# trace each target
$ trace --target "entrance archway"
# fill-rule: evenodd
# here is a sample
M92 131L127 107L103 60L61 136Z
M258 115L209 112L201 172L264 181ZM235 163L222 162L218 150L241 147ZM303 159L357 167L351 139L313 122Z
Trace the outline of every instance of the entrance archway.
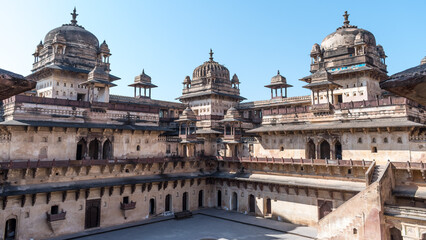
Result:
M217 207L221 207L222 205L222 195L221 190L218 190L217 195Z
M254 195L250 194L249 197L249 212L251 213L255 213L255 199Z
M198 196L198 207L203 207L203 203L204 197L203 190L200 190Z
M4 239L7 240L14 240L16 237L16 222L17 222L15 218L13 218L6 221L4 236Z
M337 159L341 160L342 158L342 146L340 142L338 140L335 144L335 159Z
M87 143L84 139L82 139L77 143L76 156L76 160L82 160L84 157L86 153Z
M401 232L398 228L392 227L392 229L391 227L389 231L390 235L390 239L393 240L403 240L403 238Z
M99 148L100 144L99 140L95 139L91 141L89 145L89 156L91 159L95 159L95 160L99 159Z
M231 206L232 206L231 210L236 211L238 211L238 196L236 192L233 192L231 202Z
M306 158L311 159L315 159L316 157L316 148L314 143L312 139L310 139L307 144L306 149Z
M320 159L330 159L330 144L325 140L321 142L320 147Z
M171 200L171 196L169 193L167 196L166 194L165 203L165 209L166 213L167 211L171 211L171 206L172 202Z
M319 214L319 219L321 219L327 215L332 212L332 201L322 200L318 200Z
M188 210L188 193L186 192L184 192L182 196L182 211L184 211Z
M153 198L151 198L149 204L149 213L150 215L154 215L155 213L155 199Z
M108 139L104 142L103 147L103 153L102 158L106 160L108 159L112 159L112 144L110 140Z

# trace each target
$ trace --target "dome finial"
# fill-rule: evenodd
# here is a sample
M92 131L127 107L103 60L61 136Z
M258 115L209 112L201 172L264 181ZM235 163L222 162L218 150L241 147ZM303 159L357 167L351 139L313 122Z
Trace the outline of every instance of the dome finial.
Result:
M210 51L209 55L210 53L210 59L209 57L210 61L213 61L213 54L214 54L211 48Z
M343 16L345 20L344 22L344 26L349 26L350 20L349 22L348 18L350 14L346 13L348 12L346 10L345 13Z
M75 6L72 14L71 12L72 18L71 22L72 24L73 25L77 25L77 21L76 18L79 14L76 13L76 8Z
M278 75L280 75L280 71L278 69L277 74Z

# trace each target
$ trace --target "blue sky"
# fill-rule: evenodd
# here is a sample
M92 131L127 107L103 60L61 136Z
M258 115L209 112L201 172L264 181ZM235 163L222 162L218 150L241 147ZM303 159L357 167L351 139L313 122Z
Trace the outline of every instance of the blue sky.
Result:
M112 74L121 77L111 93L132 96L133 90L127 86L143 69L159 87L153 90L153 99L173 100L181 94L182 82L186 75L192 76L193 69L208 60L210 47L214 52L214 59L228 68L231 74L237 74L241 82L241 95L251 100L269 99L269 91L264 87L276 73L278 69L294 87L288 90L289 97L309 94L299 79L309 74L310 52L313 43L321 43L322 39L342 25L344 10L349 11L351 24L370 31L375 35L377 43L383 46L388 57L387 61L389 75L419 64L426 53L425 41L426 31L425 0L413 1L241 1L234 0L214 1L103 1L42 1L0 0L0 27L2 34L0 38L0 68L26 75L30 73L33 60L32 54L36 46L48 31L70 21L70 13L75 5L79 15L77 19L80 24L97 36L100 42L106 40L112 52L111 63Z

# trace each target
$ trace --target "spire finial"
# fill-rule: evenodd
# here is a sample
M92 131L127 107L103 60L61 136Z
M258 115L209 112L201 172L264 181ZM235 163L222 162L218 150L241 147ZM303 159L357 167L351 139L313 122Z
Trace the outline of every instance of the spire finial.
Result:
M277 74L278 75L280 75L280 71L278 69Z
M210 51L209 55L210 53L210 59L209 57L210 61L213 61L213 54L214 54L211 48Z
M343 16L345 21L344 22L344 26L349 26L350 20L349 22L348 18L350 14L346 13L348 12L346 10L345 13Z
M142 75L144 74L144 70L143 68Z
M72 20L71 21L72 25L77 25L77 21L76 18L79 14L76 13L76 8L75 6L72 14L71 12Z

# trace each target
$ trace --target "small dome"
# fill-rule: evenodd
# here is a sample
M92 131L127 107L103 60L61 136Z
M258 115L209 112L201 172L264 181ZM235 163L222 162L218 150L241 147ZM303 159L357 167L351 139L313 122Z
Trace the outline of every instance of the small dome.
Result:
M421 60L420 65L426 64L426 56Z
M380 57L386 57L385 52L382 46L379 44L376 48L378 53Z
M315 43L312 48L311 52L311 56L321 54L321 50L319 44Z
M109 81L109 74L104 70L106 69L98 64L97 64L92 71L89 72L88 76L88 80L100 80Z
M137 82L144 82L151 83L151 77L149 75L145 74L144 69L143 69L142 73L140 75L136 76L134 81Z
M232 78L231 83L239 84L240 82L237 75L235 73Z
M191 84L191 80L189 76L186 76L183 82L183 84Z
M195 114L192 110L192 109L188 107L181 113L183 114L179 116L179 121L196 121L197 119Z
M211 49L210 50L210 60L205 62L201 65L194 69L193 74L193 80L200 79L208 77L215 77L229 80L229 70L225 67L217 62L213 61L213 53Z
M104 40L102 44L100 46L100 52L105 53L110 53L110 49L109 49L108 45L105 40Z
M286 84L286 78L281 75L280 76L280 72L278 69L277 75L271 78L271 84L281 83Z
M235 118L233 119L239 118L239 112L236 108L232 107L228 109L226 113L225 118Z

